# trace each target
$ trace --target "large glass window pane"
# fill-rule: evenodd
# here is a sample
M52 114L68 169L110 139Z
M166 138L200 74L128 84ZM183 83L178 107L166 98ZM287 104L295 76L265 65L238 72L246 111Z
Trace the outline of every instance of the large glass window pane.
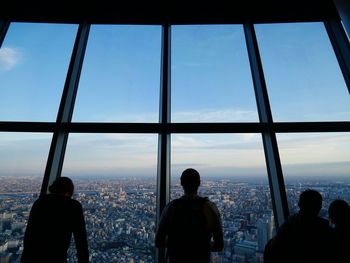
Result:
M79 88L76 101L75 111L73 115L73 121L106 122L158 122L159 110L160 76L160 60L161 26L155 26L99 25L93 25L91 29L81 76Z
M264 24L255 26L269 95L274 121L345 121L350 119L350 96L328 37L323 23L294 23L292 24Z
M225 245L223 253L214 255L214 262L256 262L261 259L265 244L272 236L274 223L268 182L261 136L260 134L236 134L212 135L200 134L192 135L184 134L182 135L172 135L171 195L172 199L179 197L183 194L180 184L180 176L183 170L191 167L199 171L202 183L199 189L199 195L206 196L216 204L221 213L224 230L224 237Z
M0 51L0 89L1 93L0 106L0 120L5 121L9 120L14 121L55 121L65 81L69 63L77 30L77 25L53 24L11 23L10 27Z
M171 84L172 88L172 122L251 122L258 121L258 117L251 75L243 30L242 25L200 25L196 26L172 26L172 54L171 76L172 80Z
M0 262L18 262L23 248L23 238L30 210L33 203L39 194L44 172L52 135L51 134L15 133L7 133L1 132L0 135L0 226Z
M93 262L118 262L122 263L137 262L154 262L155 251L154 244L156 193L156 179L157 135L103 134L70 134L62 175L71 177L76 187L75 198L81 202L83 206L87 228L90 254ZM74 246L69 252L69 261L76 262L74 258L75 252Z
M321 216L328 218L327 212L330 202L338 198L344 199L350 203L350 134L346 133L319 133L303 134L278 134L277 136L282 166L284 175L290 213L298 212L298 199L301 192L308 188L314 189L320 192L323 196L324 200Z

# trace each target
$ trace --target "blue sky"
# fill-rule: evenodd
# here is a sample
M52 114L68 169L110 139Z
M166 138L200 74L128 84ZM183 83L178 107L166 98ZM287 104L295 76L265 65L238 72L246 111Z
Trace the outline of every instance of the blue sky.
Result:
M172 100L171 105L173 122L258 122L258 117L242 25L213 25L209 26L173 26L172 31L172 59L171 70ZM160 57L161 26L118 26L94 25L91 29L72 121L111 122L157 122L159 117ZM350 98L325 30L321 23L257 25L256 29L274 121L325 121L350 120ZM77 25L31 24L13 23L0 51L0 84L2 91L0 107L0 120L5 121L55 121L76 32ZM63 172L71 175L96 174L102 171L107 174L126 173L133 175L156 174L157 135L82 135L72 134L69 139ZM195 166L207 175L266 175L261 136L257 134L213 135L172 135L172 173L177 174L186 166ZM278 136L282 165L287 175L314 174L316 170L325 175L333 174L344 175L350 170L350 136L346 133L325 134L290 134ZM0 137L0 167L3 174L42 174L44 169L52 134L2 133Z

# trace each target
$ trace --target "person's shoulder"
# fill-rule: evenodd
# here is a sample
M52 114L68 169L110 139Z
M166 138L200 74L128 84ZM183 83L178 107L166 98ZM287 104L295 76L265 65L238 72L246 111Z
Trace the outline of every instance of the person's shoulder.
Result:
M74 199L69 199L69 201L73 207L81 208L82 206L80 202L78 200Z
M321 224L329 226L329 221L327 219L320 217L318 217L318 219L320 223Z
M277 233L279 234L291 231L293 229L299 225L300 223L300 217L298 213L296 213L289 216L288 217L280 226L278 229ZM293 230L292 232L294 232Z
M180 198L172 200L165 206L164 211L167 211L172 209L180 202L179 200Z
M331 228L329 224L329 221L321 217L318 217L317 219L319 227L329 231L331 230Z
M33 202L33 207L38 206L40 206L47 203L48 202L50 202L50 196L49 194L45 194L36 199L34 203Z
M219 213L219 211L215 203L209 200L209 198L205 197L203 199L203 204L206 209L208 209L217 214Z
M180 202L181 202L181 198L176 198L178 199L174 199L169 202L166 206L166 208L172 207L173 206Z
M302 223L305 219L299 212L295 212L297 213L294 213L288 216L288 217L284 222L282 225L288 226L293 225L298 225L302 224Z
M211 201L208 197L201 197L201 199L204 204L205 205L216 208L216 207L215 203Z

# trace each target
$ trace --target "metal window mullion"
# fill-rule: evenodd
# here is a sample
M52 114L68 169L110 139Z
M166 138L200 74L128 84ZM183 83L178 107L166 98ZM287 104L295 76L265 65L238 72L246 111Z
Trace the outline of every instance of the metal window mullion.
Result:
M262 123L267 124L267 129L262 132L262 136L266 162L270 187L272 203L276 225L278 226L282 224L288 215L288 206L284 183L282 170L280 161L276 136L272 128L273 124L272 115L269 102L266 86L263 70L256 37L253 23L246 23L244 26L244 30L251 69L255 93L259 115L260 121Z
M7 32L10 24L10 22L6 21L0 21L0 48L1 48Z
M332 19L324 22L325 27L332 45L336 56L345 81L348 88L350 94L350 45L349 40L339 19Z
M158 151L157 192L156 221L158 224L161 213L166 205L169 201L170 191L170 132L167 124L170 123L170 102L171 58L171 26L165 23L162 27L161 61L161 76L160 99L160 114L159 118L161 126L158 143ZM165 249L157 249L156 260L159 263L165 262Z
M76 95L83 61L89 33L90 25L86 23L80 24L75 42L69 67L62 96L57 118L56 123L56 128L52 139L47 163L41 190L41 194L46 194L48 187L61 173L68 136L68 132L65 128L66 124L71 122L75 99Z

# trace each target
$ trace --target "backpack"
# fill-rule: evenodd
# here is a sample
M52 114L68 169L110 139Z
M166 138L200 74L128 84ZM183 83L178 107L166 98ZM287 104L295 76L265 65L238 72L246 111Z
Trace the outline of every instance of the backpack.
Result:
M196 251L203 253L210 253L211 231L210 227L208 224L204 209L205 202L208 202L208 198L201 197L197 199L187 199L181 198L173 201L173 216L171 221L171 225L168 236L168 242L169 248L174 248L177 252L181 251L185 253L196 253Z

